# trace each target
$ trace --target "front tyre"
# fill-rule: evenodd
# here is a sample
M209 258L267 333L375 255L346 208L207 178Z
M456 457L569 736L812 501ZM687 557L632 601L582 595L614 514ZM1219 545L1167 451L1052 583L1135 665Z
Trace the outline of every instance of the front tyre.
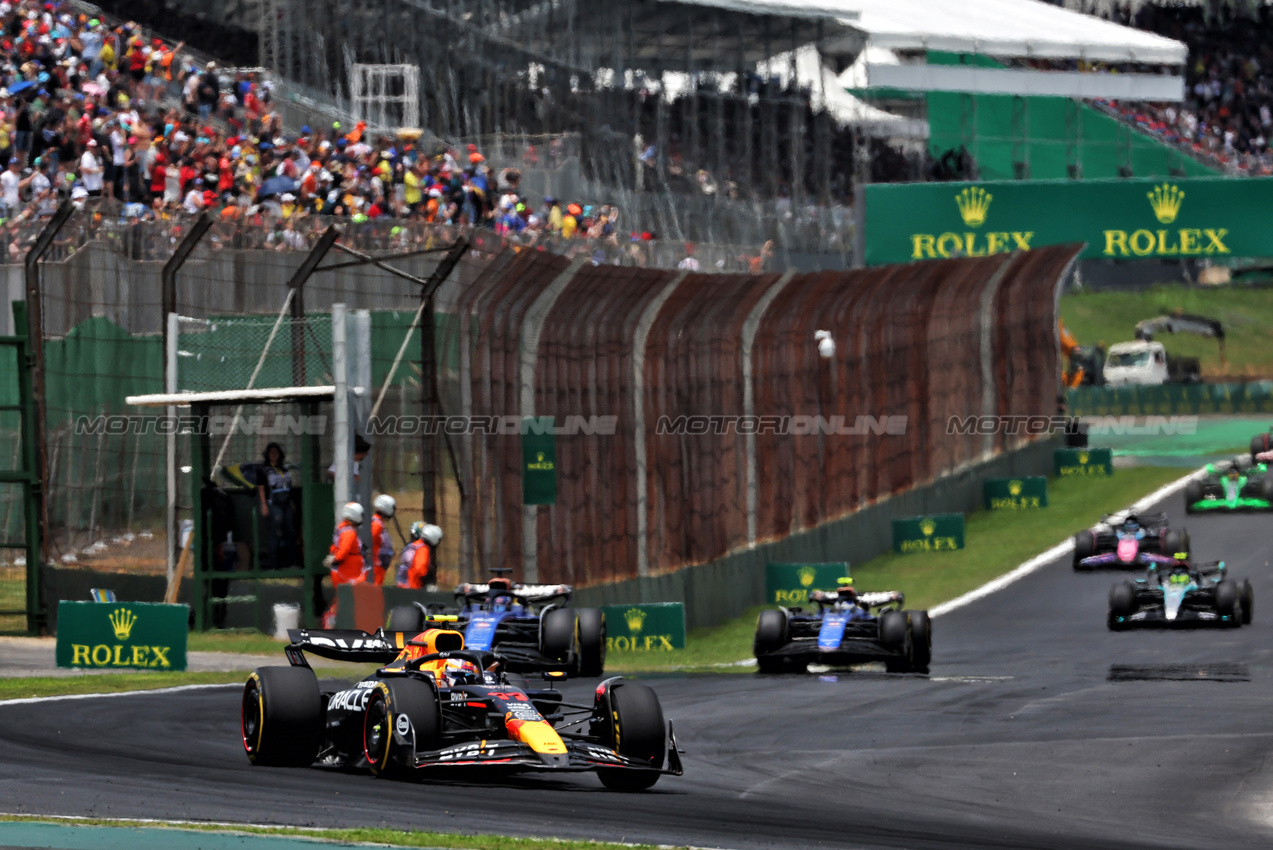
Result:
M1073 568L1077 571L1083 569L1080 561L1095 554L1096 542L1094 533L1090 529L1078 532L1074 538Z
M1254 593L1253 588L1249 580L1244 579L1239 586L1239 600L1241 608L1241 624L1246 625L1251 624L1253 617L1253 599Z
M667 749L666 727L658 696L648 687L638 683L622 682L613 686L610 696L610 717L606 719L606 743L622 755L649 765L650 771L620 768L597 768L598 776L603 785L612 790L633 791L649 789L658 781L660 774L654 771L662 769Z
M241 727L243 744L250 761L257 765L303 767L313 763L324 741L323 708L316 676L309 667L263 667L253 671L245 685L241 709Z
M600 677L604 672L606 649L606 630L604 614L600 609L592 608L578 609L579 649L579 675L586 677Z
M425 612L415 605L402 605L392 609L388 618L386 630L392 632L405 632L417 634L425 630Z
M782 658L770 656L788 643L788 625L786 615L781 610L767 609L761 611L758 617L753 646L754 655L757 659L759 672L767 674L781 672L783 668Z
M401 777L410 773L416 753L439 749L441 740L440 714L434 689L426 682L409 678L395 678L378 682L368 698L364 714L363 747L370 769L378 776Z
M1186 513L1195 513L1194 506L1203 499L1204 493L1204 488L1202 482L1194 480L1187 483L1185 490L1185 507Z

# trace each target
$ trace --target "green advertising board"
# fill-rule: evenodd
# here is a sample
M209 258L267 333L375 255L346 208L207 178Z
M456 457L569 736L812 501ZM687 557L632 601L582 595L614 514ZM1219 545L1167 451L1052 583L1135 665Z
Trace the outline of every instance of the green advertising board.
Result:
M557 480L555 458L555 435L551 433L539 433L524 427L522 436L523 470L523 504L532 505L555 504L557 495ZM538 421L542 421L545 417L540 417Z
M894 552L902 554L936 551L950 551L964 548L965 542L964 517L962 513L947 513L922 516L896 518L892 519Z
M1079 449L1067 448L1054 450L1054 470L1056 475L1065 477L1072 476L1105 477L1113 474L1112 452L1110 448Z
M1013 510L1046 508L1048 504L1046 477L1038 476L1017 478L996 478L986 479L983 484L984 503L986 510Z
M1108 417L1129 416L1193 416L1209 414L1246 413L1273 413L1273 381L1264 380L1239 383L1172 384L1145 386L1087 386L1068 389L1067 394L1067 409L1072 415ZM1117 422L1113 421L1094 423L1115 430L1140 427L1172 427L1172 421L1165 420L1160 422Z
M836 589L839 578L849 576L849 564L844 562L798 563L779 563L771 562L766 564L766 602L786 606L800 606L808 603L810 591L817 590L830 591Z
M647 603L603 606L601 610L605 616L607 652L662 652L686 648L686 632L684 604L677 603Z
M868 184L865 188L865 265L874 265L959 256L978 256L1028 250L1048 245L1086 243L1084 259L1201 258L1260 257L1273 255L1273 178L1203 178L1024 181L988 181L973 183Z
M58 606L56 660L57 667L98 668L136 668L173 671L184 671L187 665L189 606L130 602L112 603L61 601Z

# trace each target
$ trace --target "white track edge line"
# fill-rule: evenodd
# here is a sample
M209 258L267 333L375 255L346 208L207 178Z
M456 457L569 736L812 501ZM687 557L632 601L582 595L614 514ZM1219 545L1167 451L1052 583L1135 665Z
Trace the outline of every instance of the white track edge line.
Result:
M32 704L60 700L76 700L109 698L153 694L167 694L188 691L217 688L234 687L242 687L241 683L220 683L218 684L197 684L150 689L141 689L115 692L76 694L55 695L42 697L22 698L0 700L0 707L14 705Z
M940 604L929 610L929 617L937 617L959 609L1007 587L1030 574L1042 568L1058 558L1071 552L1074 546L1072 537L1020 564L1014 569L956 598ZM1205 467L1194 471L1158 489L1130 506L1130 512L1140 512L1157 502L1174 494L1185 487L1189 482L1205 474Z

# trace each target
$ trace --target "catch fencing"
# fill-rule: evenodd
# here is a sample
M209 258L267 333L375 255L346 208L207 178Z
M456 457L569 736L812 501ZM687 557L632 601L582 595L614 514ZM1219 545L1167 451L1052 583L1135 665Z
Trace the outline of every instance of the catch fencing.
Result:
M435 296L434 334L441 415L452 417L548 417L613 423L555 437L556 502L524 506L522 438L470 428L430 436L402 423L422 413L420 334L410 326L420 303L420 287L371 265L352 265L334 252L304 286L302 314L321 337L333 303L371 312L371 398L384 396L368 462L373 490L397 496L404 530L423 511L424 452L434 453L442 583L484 576L491 566L512 565L519 578L589 585L664 573L821 523L1007 448L1025 437L946 434L948 417L976 412L999 416L1055 413L1059 363L1054 320L1056 287L1077 249L1066 248L846 272L740 274L595 264L591 255L532 250L448 228L386 232L353 229L341 240L374 252L445 248L466 235L475 243ZM162 574L167 560L165 437L154 431L85 431L83 419L146 413L124 405L124 396L164 391L162 266L183 234L105 229L78 213L40 273L44 377L44 461L48 559L101 569ZM185 319L181 357L225 357L240 373L260 352L263 322L283 310L290 280L307 252L256 247L241 228L216 223L177 275L176 312ZM236 432L226 452L226 465L256 460L274 435ZM190 516L189 445L178 440L179 518ZM429 277L441 254L399 256L390 264L417 277ZM214 364L179 369L184 390L204 388L219 375ZM323 344L309 348L309 383L329 381ZM828 330L836 352L824 359L814 332ZM783 433L747 425L758 418L786 421ZM331 435L319 439L324 458L332 455ZM389 374L404 340L406 359Z

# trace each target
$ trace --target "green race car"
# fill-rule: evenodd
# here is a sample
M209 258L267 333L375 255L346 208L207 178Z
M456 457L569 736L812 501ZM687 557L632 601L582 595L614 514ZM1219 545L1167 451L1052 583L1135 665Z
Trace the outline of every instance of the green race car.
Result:
M1205 478L1189 482L1185 489L1186 512L1190 513L1212 511L1273 510L1273 477L1265 463L1251 464L1242 459L1207 465Z

